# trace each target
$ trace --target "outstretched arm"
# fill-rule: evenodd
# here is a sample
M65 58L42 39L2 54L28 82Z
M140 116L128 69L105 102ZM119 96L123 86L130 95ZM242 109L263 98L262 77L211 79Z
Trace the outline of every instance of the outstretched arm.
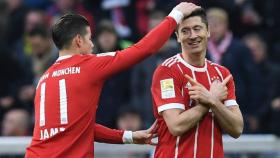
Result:
M189 15L193 10L201 8L191 3L183 2L174 8L168 16L157 26L153 29L144 37L140 41L126 49L120 51L100 54L97 55L97 57L103 58L105 63L102 63L103 71L105 78L109 76L125 69L137 63L158 51L170 37L174 31L177 25L181 21L183 17Z
M123 141L124 132L123 130L119 130L111 129L96 123L94 126L95 131L94 132L94 141L104 143L117 144L121 144L125 143Z
M124 144L122 143L129 144L153 144L151 141L154 135L153 133L156 128L156 121L149 129L145 130L136 131L132 132L133 131L127 131L112 129L109 128L96 123L95 122L94 128L95 126L94 141L102 143L117 144Z

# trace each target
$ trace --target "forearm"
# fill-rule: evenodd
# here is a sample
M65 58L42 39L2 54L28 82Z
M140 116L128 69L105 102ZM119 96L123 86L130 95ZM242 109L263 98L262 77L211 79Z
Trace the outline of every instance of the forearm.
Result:
M117 130L111 129L96 123L94 126L95 127L94 136L94 141L103 143L118 144L123 144L123 137L124 131L120 130Z
M158 52L158 51L170 37L171 35L174 31L177 25L177 22L172 17L168 16L157 26L153 29L144 37L138 42L130 47L120 51L118 51L115 57L110 63L108 67L111 70L106 72L113 74L117 72L121 71L137 63L151 55Z
M238 107L234 108L233 106L231 111L228 107L227 107L220 101L216 100L218 101L214 101L214 102L210 107L214 114L216 119L223 130L230 135L235 138L238 138L241 134L243 130L243 120L242 115Z
M169 130L173 135L178 136L179 136L187 132L195 126L205 115L209 110L210 109L206 107L201 105L196 105L196 106L181 113L176 117L172 118L174 119L174 122L170 124Z

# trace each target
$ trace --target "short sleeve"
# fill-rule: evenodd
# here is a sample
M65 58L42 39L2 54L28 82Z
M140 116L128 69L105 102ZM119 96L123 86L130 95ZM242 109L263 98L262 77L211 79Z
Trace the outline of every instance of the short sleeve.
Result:
M231 106L238 105L237 101L236 100L235 89L235 85L233 75L229 81L226 86L227 86L228 90L228 94L227 98L224 102L224 103L227 107ZM225 73L223 74L225 74L223 78L225 78L230 75L231 75L230 71L227 69L225 69Z
M172 72L170 68L159 66L156 70L153 77L152 86L151 88L154 105L157 110L159 114L164 111L170 109L180 109L185 110L185 109L182 85L183 85L175 74L176 73Z

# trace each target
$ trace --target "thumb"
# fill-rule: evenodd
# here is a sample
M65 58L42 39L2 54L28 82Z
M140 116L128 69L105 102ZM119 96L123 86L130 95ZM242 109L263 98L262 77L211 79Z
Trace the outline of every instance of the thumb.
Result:
M223 81L222 83L224 86L228 83L232 76L233 75L228 75Z

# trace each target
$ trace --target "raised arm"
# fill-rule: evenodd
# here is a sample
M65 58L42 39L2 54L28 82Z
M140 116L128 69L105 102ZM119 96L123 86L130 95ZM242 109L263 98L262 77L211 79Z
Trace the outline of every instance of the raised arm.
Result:
M181 21L183 17L189 15L193 10L201 8L191 3L183 2L176 6L166 18L157 26L153 29L144 37L140 41L126 49L119 51L107 53L108 54L104 53L96 56L105 59L105 63L103 69L104 74L106 77L125 69L137 63L158 51L170 37L174 31L177 25Z

